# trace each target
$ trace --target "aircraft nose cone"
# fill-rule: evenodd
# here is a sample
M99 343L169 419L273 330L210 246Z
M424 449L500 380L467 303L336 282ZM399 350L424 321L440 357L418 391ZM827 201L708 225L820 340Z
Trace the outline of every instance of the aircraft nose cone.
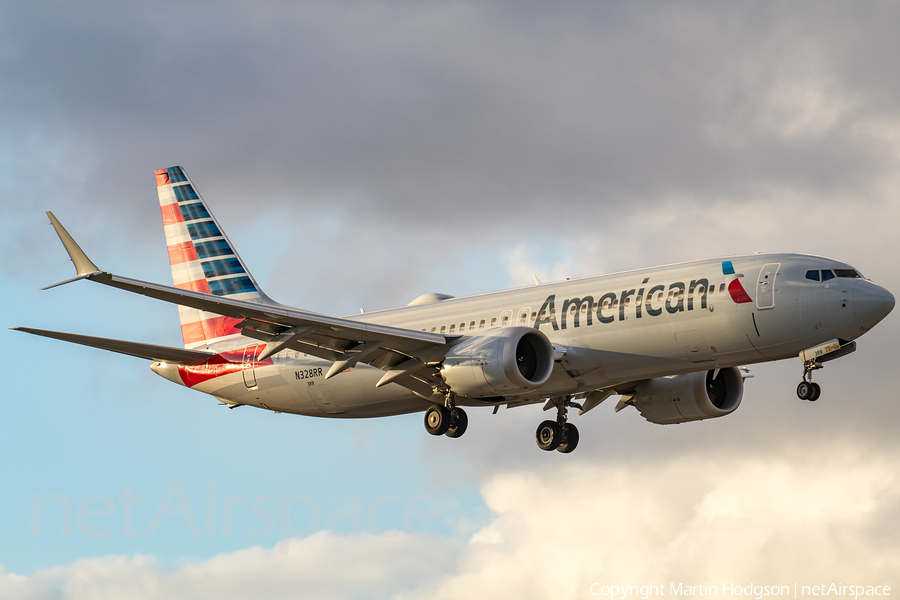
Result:
M885 289L868 282L862 281L856 288L853 301L855 313L862 327L869 330L873 327L891 312L895 305L895 297Z

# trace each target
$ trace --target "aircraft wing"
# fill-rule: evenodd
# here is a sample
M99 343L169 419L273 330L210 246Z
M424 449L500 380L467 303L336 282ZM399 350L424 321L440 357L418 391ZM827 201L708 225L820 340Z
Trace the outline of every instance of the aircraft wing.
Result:
M272 302L268 303L251 302L128 278L99 270L90 260L55 217L48 212L52 223L76 267L79 276L47 287L84 279L168 302L241 320L235 326L246 336L267 342L268 347L257 359L263 359L283 349L290 348L335 362L326 379L360 363L369 364L387 372L376 386L394 382L408 388L426 399L433 394L431 384L442 383L435 365L442 360L448 344L459 337L387 326L328 316L292 308Z
M25 332L41 336L79 344L155 361L179 363L197 361L201 362L213 357L216 353L203 351L133 342L75 334L20 327L14 327L13 330Z
M226 316L245 320L239 327L256 329L274 334L284 333L279 329L304 329L311 326L313 330L302 332L300 337L312 340L317 338L338 352L355 343L379 341L399 351L415 353L446 343L445 335L380 325L333 317L274 304L263 304L222 297L138 280L103 272L89 275L86 279L160 300ZM267 331L266 324L276 326Z

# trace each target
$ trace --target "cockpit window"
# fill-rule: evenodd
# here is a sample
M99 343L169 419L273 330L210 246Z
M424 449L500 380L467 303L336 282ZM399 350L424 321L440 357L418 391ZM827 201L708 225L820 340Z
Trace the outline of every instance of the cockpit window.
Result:
M837 277L846 278L861 278L861 276L858 272L853 269L835 269L834 271Z
M805 275L806 279L814 281L820 281L820 275L818 270L808 270Z
M827 281L834 278L835 276L832 270L823 270L822 273L822 281Z

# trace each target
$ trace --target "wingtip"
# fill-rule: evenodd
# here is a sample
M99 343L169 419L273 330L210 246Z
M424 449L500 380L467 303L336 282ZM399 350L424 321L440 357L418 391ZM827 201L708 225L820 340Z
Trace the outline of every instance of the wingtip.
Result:
M76 268L77 274L80 277L101 271L88 257L51 211L47 210L46 213L50 221Z

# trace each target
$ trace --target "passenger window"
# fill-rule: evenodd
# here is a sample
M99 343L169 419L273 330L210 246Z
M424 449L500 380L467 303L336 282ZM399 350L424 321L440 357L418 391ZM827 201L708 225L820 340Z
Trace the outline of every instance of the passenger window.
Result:
M469 330L475 330L476 323L475 321L471 321L469 326Z
M455 329L456 325L455 324L451 324L449 329L449 333L455 333Z
M725 285L723 282L721 285L720 283L719 293L724 293L725 289Z
M809 280L816 281L820 281L820 275L818 270L808 270L806 273L805 278Z
M431 332L436 332L437 328L436 327L432 327L431 330Z
M524 324L527 322L528 314L524 312L520 314L520 324Z
M465 332L465 323L461 323L459 326L459 331L461 334L464 330Z
M624 305L626 308L630 306L631 298L632 297L627 297L624 302Z
M834 278L834 273L830 270L823 270L822 273L822 281L827 281Z
M497 323L497 318L495 317L491 319L490 327L493 328L495 328Z
M446 330L446 326L441 326L440 331L440 333L444 334Z
M482 319L479 324L479 329L484 329L485 327L485 321L486 320Z
M583 304L581 310L581 314L586 314L587 312L587 304Z
M710 295L714 294L716 290L716 286L714 284L710 286L708 293Z
M509 322L509 315L504 315L502 319L502 326L508 326Z

